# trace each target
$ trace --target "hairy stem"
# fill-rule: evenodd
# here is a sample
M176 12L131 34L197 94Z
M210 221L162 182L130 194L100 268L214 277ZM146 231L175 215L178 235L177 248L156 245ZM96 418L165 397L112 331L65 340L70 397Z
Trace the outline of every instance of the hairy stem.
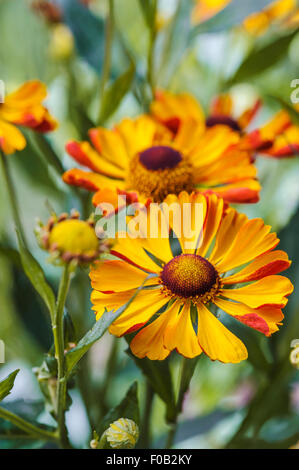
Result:
M20 429L27 433L30 437L37 439L42 439L48 441L58 441L58 436L57 434L38 427L20 417L13 413L1 407L0 408L0 417L4 419L9 421Z
M58 366L57 396L56 411L61 447L65 448L69 448L70 446L68 439L65 421L66 396L67 390L67 381L65 367L64 341L63 322L63 317L64 307L69 287L71 273L69 264L66 264L64 268L59 288L56 310L53 325L53 331L55 350L55 356L57 360Z
M140 440L138 446L143 449L149 448L150 444L151 437L150 432L150 426L151 414L153 403L155 393L149 381L146 381L146 393L144 410L142 419L141 434Z

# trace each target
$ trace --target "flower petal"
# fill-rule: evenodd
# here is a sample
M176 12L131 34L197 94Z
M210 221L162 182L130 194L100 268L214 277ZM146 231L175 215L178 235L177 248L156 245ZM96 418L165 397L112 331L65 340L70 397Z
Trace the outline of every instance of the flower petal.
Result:
M141 244L140 239L132 239L128 237L123 238L119 238L117 243L110 252L119 258L124 260L146 271L160 273L161 269L146 253Z
M127 169L129 162L129 156L127 152L122 139L120 135L114 130L110 130L100 127L92 129L89 130L89 136L93 144L100 155L102 155L105 159L121 169Z
M204 225L204 229L203 240L201 246L197 249L197 254L201 256L205 256L219 228L220 223L223 216L223 200L219 198L214 194L210 194L208 198L208 206L206 218Z
M280 308L270 307L267 306L254 309L247 306L247 305L217 298L214 302L220 309L231 315L235 318L248 326L257 330L261 332L267 336L269 336L278 330L278 325L283 320L284 316Z
M194 253L197 247L201 245L202 241L203 227L206 217L208 196L206 198L203 194L197 193L193 193L190 195L184 191L177 196L172 194L167 196L163 203L168 205L167 206L163 205L163 210L167 215L169 212L169 224L176 236L178 237L181 247L183 253Z
M281 308L285 306L288 300L286 297L291 294L293 290L293 286L290 280L284 276L274 275L270 275L246 286L236 289L220 289L219 294L225 297L245 304L253 308L269 305L276 306Z
M161 289L146 289L139 292L137 296L125 311L112 324L109 329L110 333L116 336L121 336L138 328L148 322L152 316L160 310L169 300L162 294Z
M100 156L92 147L87 141L79 142L71 141L66 144L66 150L80 165L84 165L86 166L95 172L110 176L116 178L123 179L125 176L125 172Z
M198 315L198 332L197 334L199 343L205 353L213 360L218 360L225 363L237 363L248 358L247 350L243 343L224 326L203 304L197 305Z
M82 187L90 191L97 191L105 187L109 187L115 189L124 189L124 181L111 179L103 175L97 173L89 172L78 169L70 169L63 174L63 181L68 184L76 186Z
M270 226L265 225L262 219L253 219L247 221L243 224L235 237L226 253L218 264L217 269L221 272L226 272L236 267L247 263L262 254L273 249L279 242L276 233L269 233L271 228Z
M23 150L26 145L26 141L23 135L18 128L13 125L6 122L0 120L0 147L4 153L9 154L13 153L16 150Z
M154 144L155 135L158 129L158 125L148 116L141 116L135 119L131 119L127 118L122 120L116 127L116 131L119 135L122 140L128 154L130 158L131 158L141 151L153 146Z
M203 352L198 342L195 331L192 324L190 310L190 303L186 301L180 313L178 309L177 309L170 319L165 331L164 340L164 345L167 349L172 350L176 349L181 354L185 357L192 358L197 356Z
M138 332L131 342L130 347L134 355L140 358L147 357L152 360L163 360L169 355L171 351L165 347L164 335L168 324L171 318L177 315L179 308L179 303L175 303L164 312L160 314L158 318Z
M258 280L269 275L273 275L278 273L286 269L290 266L291 262L288 258L288 255L284 251L277 250L259 255L256 259L243 269L237 273L228 277L223 278L223 284L233 284L247 282L251 281Z
M148 274L123 261L117 260L103 260L105 261L100 261L94 264L90 272L91 285L95 289L103 292L114 291L112 292L124 291L136 288L143 283ZM148 279L150 284L154 284L156 280L152 279Z
M236 236L240 229L248 220L247 216L245 214L239 213L233 208L228 208L222 220L218 231L216 236L215 245L208 260L213 264L217 264L226 254L230 248Z

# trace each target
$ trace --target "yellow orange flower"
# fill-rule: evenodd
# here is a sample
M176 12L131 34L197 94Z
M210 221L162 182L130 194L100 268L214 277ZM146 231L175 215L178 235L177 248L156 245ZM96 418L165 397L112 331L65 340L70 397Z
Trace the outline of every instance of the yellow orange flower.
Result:
M155 201L160 202L170 193L178 194L182 190L191 191L195 189L202 191L214 191L228 201L241 202L257 202L260 187L256 179L256 168L251 164L249 152L239 149L240 135L226 126L220 126L206 130L204 125L198 125L199 120L191 115L185 118L175 134L165 126L148 116L141 116L135 119L125 119L112 130L99 127L88 131L93 145L86 141L82 142L70 141L66 147L67 151L79 164L87 166L92 172L79 169L71 169L64 174L63 178L66 183L83 187L91 191L97 192L105 187L121 191L136 191L144 198L150 198ZM98 199L97 193L93 201L96 206Z
M27 127L41 133L52 131L57 127L57 123L42 104L47 94L45 85L36 80L25 82L17 91L5 96L5 103L0 103L0 147L4 153L10 154L17 150L21 150L26 146L26 142L25 138L21 132L16 126L22 126Z
M107 311L115 310L128 302L141 284L145 286L123 313L110 325L110 333L119 336L138 331L130 344L132 352L138 357L147 357L153 360L163 360L174 350L186 357L194 357L204 352L213 360L236 363L247 358L247 350L243 343L226 328L218 316L210 311L213 305L237 320L269 336L276 331L283 318L282 308L287 304L287 297L294 289L288 278L276 274L290 267L290 262L285 252L273 249L280 243L275 233L270 233L270 227L265 225L261 219L249 220L246 215L238 213L235 209L225 206L224 201L213 194L194 193L190 195L183 191L178 196L170 195L165 201L169 209L174 202L181 209L185 203L191 204L191 221L196 222L195 212L196 203L202 208L203 223L195 225L193 232L186 237L182 231L178 237L181 249L180 254L174 255L170 237L165 236L165 227L174 231L179 230L172 216L168 225L165 207L160 209L158 223L154 223L147 212L143 215L148 223L146 231L150 233L152 220L158 233L157 238L119 238L112 252L118 259L97 262L91 270L90 275L93 291L91 297L97 320ZM183 216L181 220L182 228L187 224ZM194 249L186 241L195 242Z
M273 118L267 123L259 128L252 131L247 130L262 105L261 100L256 100L252 107L247 109L240 116L235 116L233 98L229 93L221 94L214 99L211 106L209 114L206 119L199 103L191 96L185 93L179 94L174 94L164 91L159 91L151 106L151 111L154 118L163 124L174 133L178 131L183 122L189 119L193 119L198 123L198 127L202 129L206 126L209 129L221 126L225 126L239 133L240 137L240 148L251 153L253 158L256 152L266 155L279 158L293 156L298 153L299 143L299 127L293 124L289 115L286 111L281 111L275 114Z
M276 0L262 10L248 16L243 22L243 26L247 32L254 35L258 35L264 33L272 24L279 23L279 24L292 27L293 24L292 19L298 15L297 0ZM193 13L193 21L196 23L200 23L209 19L218 13L229 4L231 0L197 0Z

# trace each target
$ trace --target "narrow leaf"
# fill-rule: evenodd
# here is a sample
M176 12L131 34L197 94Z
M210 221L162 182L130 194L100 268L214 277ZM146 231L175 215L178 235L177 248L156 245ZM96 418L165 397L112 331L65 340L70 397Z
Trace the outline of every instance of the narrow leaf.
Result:
M166 420L170 422L174 421L176 414L176 406L171 375L168 360L160 361L153 361L147 358L140 359L135 356L127 349L127 354L132 358L137 366L147 378L151 385L154 390L164 402L166 405Z
M6 377L5 379L0 382L0 401L1 401L7 396L10 394L12 387L13 389L15 379L20 369L17 369Z
M125 418L132 419L138 426L139 422L139 415L138 390L138 386L137 382L134 382L129 389L126 394L123 400L115 407L110 410L105 416L97 432L100 435L109 427L111 423L121 418Z
M254 76L263 72L278 62L282 58L285 56L290 44L296 33L297 32L293 32L277 39L271 43L257 50L255 48L241 65L233 77L229 80L229 84L237 83L243 81L249 81Z
M63 166L60 160L46 137L42 134L38 133L34 133L32 137L32 142L37 151L42 157L46 162L49 165L60 175L63 174L64 170Z
M19 233L17 232L18 239L22 265L25 273L28 278L45 303L52 317L55 311L55 296L51 288L47 282L43 271L40 265L25 246L21 238Z
M130 89L135 73L135 66L132 61L129 68L110 85L109 85L104 94L103 99L101 104L100 123L104 123L113 113L117 109L121 102L124 97Z
M197 34L204 33L215 33L224 31L233 27L241 25L246 18L253 13L259 12L273 2L273 0L232 0L226 7L213 17L202 23L194 27L191 33L191 38L194 38Z
M115 311L105 312L99 320L95 324L92 329L88 331L85 335L79 342L77 346L69 351L66 355L66 369L68 376L73 368L94 343L100 339L106 331L111 324L128 308L131 303L142 289L149 278L154 277L154 275L149 275L127 303Z

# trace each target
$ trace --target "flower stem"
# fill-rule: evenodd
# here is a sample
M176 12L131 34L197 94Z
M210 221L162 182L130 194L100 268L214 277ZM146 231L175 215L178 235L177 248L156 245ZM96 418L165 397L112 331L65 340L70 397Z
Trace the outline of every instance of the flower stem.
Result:
M154 99L155 92L154 67L154 52L155 44L157 33L155 21L156 21L157 1L158 0L154 0L153 3L153 23L151 28L150 31L149 43L147 59L147 80L149 84L151 91L152 95L152 99Z
M0 417L4 419L9 421L20 429L27 433L31 436L36 439L42 439L48 441L58 441L58 436L57 434L38 427L20 417L13 413L1 407L0 408Z
M25 246L27 246L25 237L20 217L18 207L17 200L13 184L5 154L0 150L0 157L2 169L8 192L14 220L15 226L19 233L22 239Z
M64 268L59 288L56 310L52 327L53 331L55 350L55 356L57 360L58 366L57 397L56 410L59 433L61 448L70 448L65 421L66 396L67 390L67 381L65 367L64 340L63 323L63 317L64 307L69 287L71 274L70 264L66 264Z
M99 116L99 124L101 124L102 108L105 89L106 84L109 78L110 72L111 62L112 48L114 29L114 0L109 0L109 10L106 23L105 44L104 60L103 65L101 78L100 85L100 96L101 102Z
M149 381L146 381L146 390L145 403L142 421L141 433L140 440L138 444L139 448L145 449L149 448L151 439L150 426L151 414L153 403L155 393Z

